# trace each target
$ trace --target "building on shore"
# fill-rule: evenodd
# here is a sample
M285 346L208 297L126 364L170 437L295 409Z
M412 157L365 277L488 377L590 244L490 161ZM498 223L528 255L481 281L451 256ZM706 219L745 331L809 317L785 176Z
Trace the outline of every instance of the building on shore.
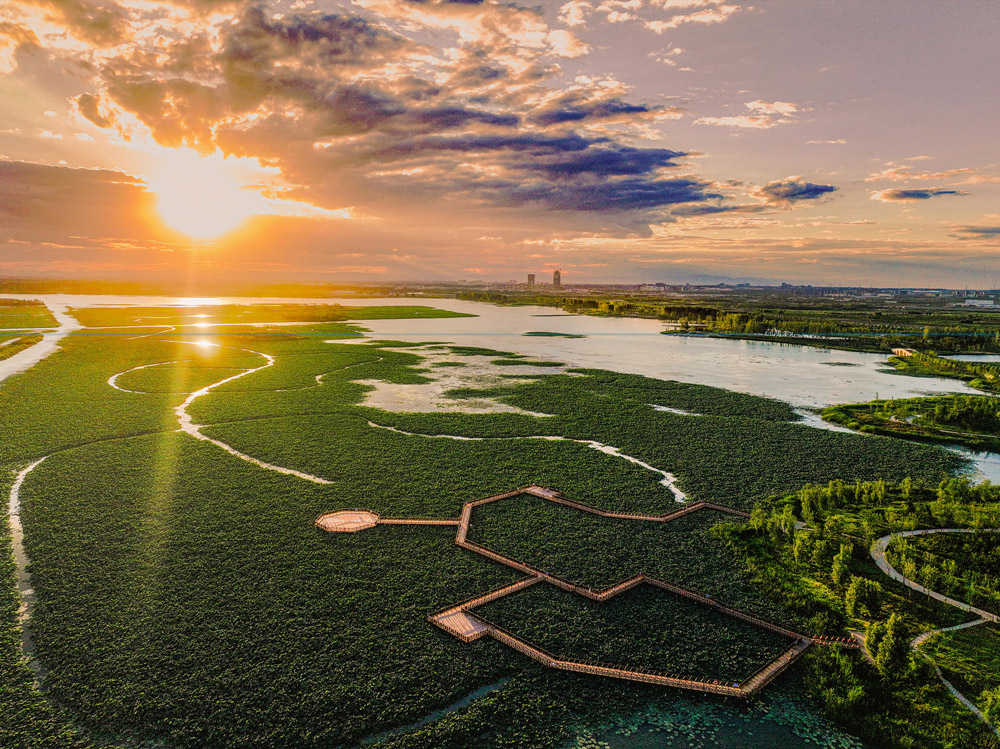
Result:
M529 290L533 290L535 287L535 274L527 274L527 286Z
M553 280L552 285L554 289L562 289L561 278L561 274L560 270L553 270Z
M915 355L917 353L916 350L908 348L892 348L892 354L897 357L907 357Z

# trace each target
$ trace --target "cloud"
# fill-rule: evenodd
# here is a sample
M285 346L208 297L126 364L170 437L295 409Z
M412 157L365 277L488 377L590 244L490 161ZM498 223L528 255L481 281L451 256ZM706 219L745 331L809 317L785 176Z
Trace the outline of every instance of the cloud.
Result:
M512 59L503 50L511 40L505 33L487 38L502 39L500 55L483 48L479 30L450 54L447 67L429 48L378 23L360 17L318 13L273 16L252 5L216 29L214 37L195 35L176 40L164 37L155 53L110 57L102 68L103 88L76 98L79 113L100 128L134 116L150 130L159 144L257 157L279 168L291 187L288 197L331 209L351 205L371 217L425 211L428 204L448 205L450 220L459 211L485 219L485 209L529 208L519 216L545 225L566 220L541 213L556 211L593 214L586 224L591 231L627 225L635 232L665 207L717 198L707 182L688 174L676 174L687 151L626 145L607 125L632 126L682 114L678 108L629 102L626 88L616 81L578 79L568 87L551 85L559 69L531 63L531 54ZM452 8L433 2L391 11L399 16L448 28L452 20L475 21L524 22L535 37L528 41L537 56L552 54L552 35L536 12L484 2ZM609 218L614 212L628 216L620 221Z
M781 115L786 116L796 114L799 110L798 105L790 102L757 100L745 103L745 105L749 110L770 115Z
M844 139L834 139L830 140L808 140L806 144L813 144L836 145L846 145L847 141Z
M753 190L752 194L756 197L764 199L767 204L788 206L793 203L817 199L836 191L838 188L832 185L811 183L798 176L794 176L770 182Z
M82 41L101 47L110 47L121 43L129 38L128 11L114 2L90 2L86 0L33 0L33 3L52 13L52 20L59 22L73 35Z
M102 129L111 127L114 122L101 112L101 106L98 97L92 94L82 94L76 98L75 103L80 114L94 125Z
M769 129L779 125L797 122L796 115L803 110L798 105L791 102L755 100L744 104L749 114L725 116L707 116L695 120L695 124L727 127L739 129Z
M583 26L586 22L588 16L593 12L594 8L590 3L585 0L571 0L560 7L559 19L568 26L574 27Z
M618 119L635 120L634 115L645 115L664 111L664 107L654 107L638 104L633 104L616 97L604 99L588 100L577 91L553 100L532 113L530 121L543 126L560 125L568 123L579 123L585 121Z
M577 57L585 54L591 49L571 32L564 29L550 30L541 9L493 0L478 2L450 2L446 0L355 0L355 5L378 14L380 21L393 20L405 22L408 26L449 31L458 35L462 43L480 47L496 57L503 57L530 50L565 57Z
M695 24L708 25L721 23L729 19L732 15L741 10L741 6L735 5L719 4L712 2L712 6L692 13L675 15L666 20L646 21L643 26L656 33L661 34L668 30L676 29L685 24ZM710 3L686 3L682 6L670 4L669 0L662 6L666 8L683 7L701 7Z
M871 199L882 202L910 202L926 200L934 197L951 195L960 196L968 195L969 193L959 190L939 188L931 188L927 189L887 189L871 193Z
M151 210L152 200L141 180L119 171L78 169L15 161L0 161L0 238L32 238L44 236L51 239L55 233L62 242L72 235L123 236L150 236L139 218Z
M957 237L964 239L993 239L1000 240L1000 226L961 226L953 228Z
M919 171L908 165L900 165L890 161L882 171L871 174L866 178L866 182L884 181L893 182L924 181L954 181L958 184L979 184L993 182L1000 182L1000 176L988 172L996 167L992 164L984 167L966 167L935 171ZM913 157L906 160L924 160L925 157Z

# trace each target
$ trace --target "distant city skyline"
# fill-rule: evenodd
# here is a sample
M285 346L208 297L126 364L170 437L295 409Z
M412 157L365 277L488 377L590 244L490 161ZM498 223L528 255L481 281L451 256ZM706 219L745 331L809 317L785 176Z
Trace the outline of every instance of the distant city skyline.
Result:
M944 3L907 0L568 0L530 4L436 0L162 2L158 0L13 0L0 7L0 276L142 280L322 281L352 283L474 278L489 282L564 271L566 283L790 282L840 286L1000 287L1000 100L996 96L998 4L969 0Z

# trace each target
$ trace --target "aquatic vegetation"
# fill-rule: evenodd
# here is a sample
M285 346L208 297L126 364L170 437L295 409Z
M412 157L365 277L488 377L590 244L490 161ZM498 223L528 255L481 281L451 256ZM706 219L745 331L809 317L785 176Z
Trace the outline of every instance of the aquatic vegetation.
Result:
M588 337L584 335L558 332L538 331L531 331L523 334L524 336L531 337L558 337L570 339L582 339Z
M32 334L9 339L9 343L5 342L0 348L0 360L6 359L34 345L42 340L43 336L40 334Z
M572 583L599 591L641 572L715 598L726 605L793 626L802 627L804 620L784 614L746 572L743 559L711 532L716 525L735 522L732 515L706 509L665 523L599 517L528 495L517 497L474 509L468 539Z
M979 450L999 450L1000 445L1000 404L994 396L955 395L873 401L868 403L838 405L824 410L821 415L824 420L862 432L918 441L958 444Z
M347 306L336 304L290 304L183 305L152 307L87 307L70 309L71 314L87 327L154 326L202 326L209 328L220 325L273 323L309 323L372 319L468 317L472 315L422 306Z
M931 482L961 462L938 449L821 432L799 424L786 403L709 388L592 370L506 379L487 394L519 408L553 415L389 412L361 405L373 382L428 384L439 375L411 345L328 343L357 335L357 328L338 320L264 329L240 324L195 335L216 346L196 347L191 336L149 327L100 335L89 330L67 337L61 351L1 385L0 442L7 470L50 455L23 484L23 513L32 579L39 596L33 630L41 659L51 670L45 693L91 727L184 745L220 745L239 738L246 746L353 744L386 728L403 728L509 676L510 682L428 725L383 738L390 746L559 745L571 740L581 722L592 726L666 698L661 690L566 673L550 674L494 642L464 645L426 623L428 612L515 579L510 570L454 546L448 528L378 528L338 539L317 533L311 521L322 512L356 506L403 517L456 516L463 502L529 483L548 484L593 507L663 512L677 505L654 471L576 442L510 438L555 436L602 442L674 475L689 495L748 508L770 494L851 471L864 478L913 472ZM537 510L514 501L476 529L596 585L614 564L660 569L665 578L774 618L802 619L793 607L784 612L747 570L745 550L733 550L719 533L729 518L696 514L650 532L616 524L593 528L561 514L550 519L565 537L540 530L516 540L505 531L537 520ZM333 483L322 486L268 470L175 431L183 393L266 360L274 365L222 385L191 403L189 412L205 433L261 460L322 476ZM31 691L26 669L17 667L10 692L0 692L0 712L52 709ZM525 357L471 347L440 347L438 353L533 364ZM754 661L758 641L737 640L733 674ZM16 662L16 639L0 642L1 657ZM3 568L5 601L13 601L9 565ZM630 621L655 627L640 605ZM489 440L432 439L429 435L497 437ZM459 401L486 393L468 387L454 394ZM663 405L699 415L655 411L649 404ZM53 712L50 735L67 730ZM129 319L102 309L116 326ZM677 659L702 657L675 647Z
M48 327L55 328L58 324L48 309L41 301L10 299L0 299L0 329L11 328L44 328Z
M492 360L491 364L495 366L524 366L539 367L558 368L566 365L558 362L543 360L507 359Z
M560 658L674 675L686 678L733 683L743 682L789 647L791 642L782 636L720 613L698 603L649 586L639 586L601 604L549 585L537 585L524 591L477 608L477 614Z

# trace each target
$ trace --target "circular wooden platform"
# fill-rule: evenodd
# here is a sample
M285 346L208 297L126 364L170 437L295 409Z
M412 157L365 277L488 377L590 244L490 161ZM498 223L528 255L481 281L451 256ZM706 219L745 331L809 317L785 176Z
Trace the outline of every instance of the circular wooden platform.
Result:
M320 515L315 522L316 526L322 530L329 532L354 532L373 527L378 523L379 518L378 514L364 510L343 510Z

